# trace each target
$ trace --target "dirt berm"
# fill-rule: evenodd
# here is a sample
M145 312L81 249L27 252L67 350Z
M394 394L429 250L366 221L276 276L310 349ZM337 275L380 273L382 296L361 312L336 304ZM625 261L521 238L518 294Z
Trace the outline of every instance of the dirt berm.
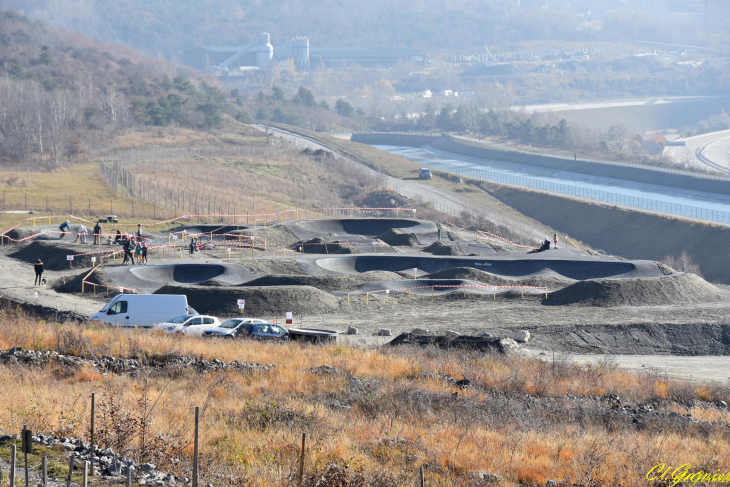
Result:
M515 286L519 285L524 286L543 287L549 290L554 290L561 289L577 281L566 277L561 277L546 275L535 275L523 278L513 279L507 278L477 269L469 268L459 267L429 274L427 279L456 279L474 281L495 286Z
M342 244L336 241L332 242L327 242L324 238L316 237L309 240L299 242L293 245L292 250L298 247L302 247L302 253L319 254L351 254L355 252L351 245Z
M340 310L340 304L337 298L323 291L310 286L235 287L221 287L175 286L165 285L154 294L185 294L190 305L200 313L224 316L241 315L263 317L290 312L295 314L314 315L332 313ZM240 310L236 304L238 299L245 299L245 310Z
M66 255L74 255L73 267L88 268L92 267L91 255L78 256L77 254L98 250L100 250L100 246L76 245L72 243L61 245L57 240L50 243L39 241L33 242L8 256L29 263L35 263L39 258L43 261L45 270L67 270L71 267ZM107 246L102 250L108 250Z
M441 348L454 348L474 350L497 353L508 355L521 355L526 353L514 340L508 338L504 339L492 337L459 336L455 337L443 336L425 336L421 335L417 336L409 333L403 333L398 336L388 344L393 346L402 345L433 346Z
M693 274L679 274L659 278L619 279L601 279L581 281L554 292L542 304L552 306L577 305L609 307L614 306L651 306L693 304L713 302L729 299L730 295L714 286L703 279Z
M242 265L247 269L258 276L277 275L308 275L307 271L300 263L290 260L270 259L272 260L261 260L246 262Z
M434 255L443 255L454 256L465 255L458 246L446 244L442 242L434 242L434 243L424 248L423 251Z
M89 270L85 270L77 275L64 278L60 278L50 283L50 287L60 293L78 294L88 298L94 298L106 302L112 297L119 293L118 288L112 279L101 269L98 269L86 279L87 283L82 294L82 282L85 276L89 275ZM94 292L94 286L91 284L97 284L101 286L96 287L96 295ZM106 287L102 286L109 286L108 293Z
M420 243L417 237L414 233L406 233L399 229L390 229L377 238L391 246L409 246L411 247L419 245Z
M400 275L395 273L384 271L373 271L355 275L288 276L265 276L243 284L242 287L288 286L311 286L324 291L345 291L358 288L368 284L402 279Z

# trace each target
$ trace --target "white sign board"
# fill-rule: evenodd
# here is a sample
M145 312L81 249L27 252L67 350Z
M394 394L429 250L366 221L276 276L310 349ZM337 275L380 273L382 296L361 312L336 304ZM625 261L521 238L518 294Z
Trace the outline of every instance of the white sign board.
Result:
M124 289L125 288L121 287L120 286L119 291L122 295L124 293Z
M386 294L389 294L390 290L388 289L386 289Z
M291 312L287 312L286 315L286 319L288 320L292 320L293 318L293 313Z
M414 274L417 273L417 268L413 268Z
M36 293L35 291L34 296L36 299L39 297L39 293L37 292Z
M95 263L96 261L96 257L94 256L93 255L91 259L92 263Z
M239 309L244 309L245 307L245 299L241 299L237 300L237 302Z
M373 241L372 244L373 246L377 246L377 242L375 241Z
M172 238L174 239L172 240L177 240L178 238L178 236L173 234Z
M67 255L66 257L67 261L73 261L74 259L74 255Z

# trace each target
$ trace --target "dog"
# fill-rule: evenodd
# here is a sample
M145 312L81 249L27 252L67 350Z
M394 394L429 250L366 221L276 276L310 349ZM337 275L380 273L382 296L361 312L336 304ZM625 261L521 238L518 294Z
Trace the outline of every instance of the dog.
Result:
M47 282L47 280L45 276L43 276L41 280L41 284L42 286L46 286Z

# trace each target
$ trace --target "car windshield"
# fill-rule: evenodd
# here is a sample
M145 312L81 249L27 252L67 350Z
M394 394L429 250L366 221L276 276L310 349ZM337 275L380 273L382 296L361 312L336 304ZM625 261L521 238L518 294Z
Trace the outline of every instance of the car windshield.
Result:
M169 323L172 323L179 324L184 322L193 316L190 315L181 315L169 321Z
M235 328L240 322L241 321L236 319L232 319L225 322L219 327L223 328Z

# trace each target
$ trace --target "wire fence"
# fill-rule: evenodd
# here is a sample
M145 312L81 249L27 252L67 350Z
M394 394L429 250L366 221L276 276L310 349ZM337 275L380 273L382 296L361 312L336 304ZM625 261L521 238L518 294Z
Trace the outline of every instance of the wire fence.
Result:
M676 167L657 165L650 165L645 163L626 161L611 160L568 151L541 149L526 149L502 143L492 142L451 135L444 135L445 138L459 144L477 148L529 155L548 158L570 160L580 162L587 162L634 168L667 173L705 179L730 181L730 175L712 171L708 167L706 171L684 169Z
M715 222L730 223L730 212L716 210L623 194L610 192L597 189L558 183L475 168L458 166L452 164L409 157L404 157L410 161L445 172L469 176L481 179L551 192L586 198L608 203L677 215Z

